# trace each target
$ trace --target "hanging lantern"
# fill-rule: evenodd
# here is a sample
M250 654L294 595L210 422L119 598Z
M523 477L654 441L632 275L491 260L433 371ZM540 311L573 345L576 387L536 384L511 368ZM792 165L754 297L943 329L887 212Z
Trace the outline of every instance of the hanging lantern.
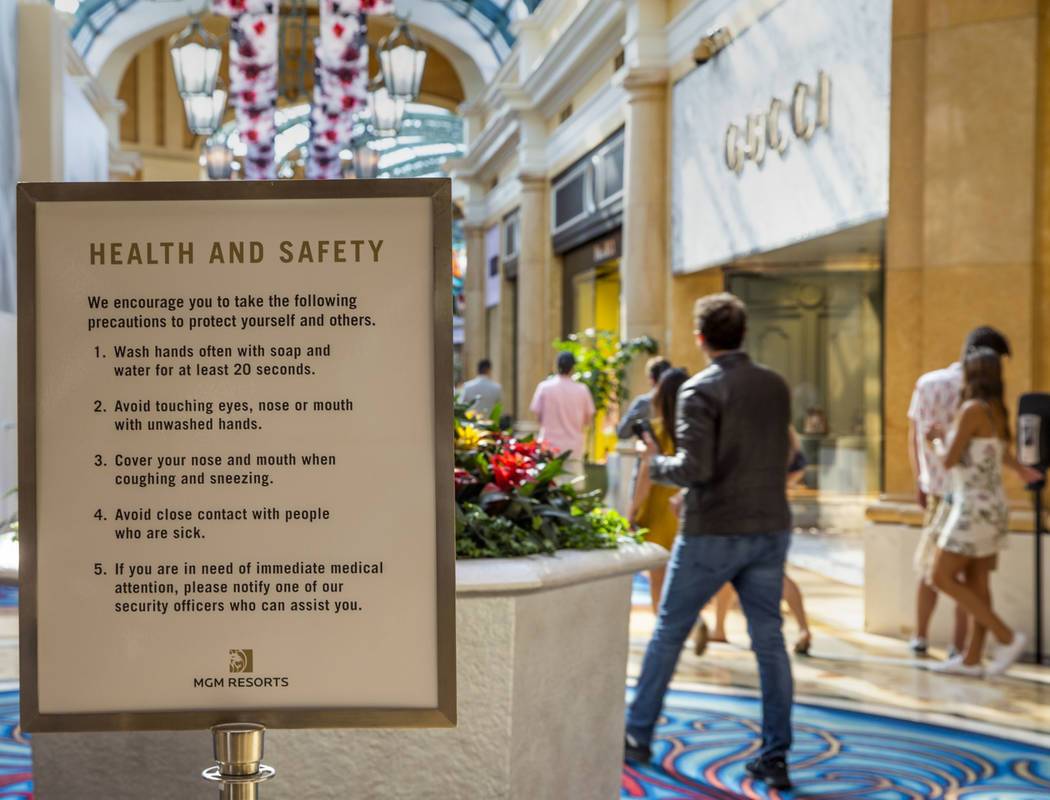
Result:
M354 174L356 178L375 178L378 173L378 165L380 157L380 153L372 148L366 143L362 143L354 147L352 161Z
M189 26L174 38L169 46L176 84L180 95L210 95L215 90L221 59L221 46L218 38L209 34L201 25L198 17L194 17Z
M221 126L225 111L227 99L227 92L221 80L217 80L214 90L209 94L183 95L184 108L188 127L192 133L200 135L211 135Z
M393 32L381 40L376 48L384 84L393 97L401 98L407 102L415 101L418 97L428 49L414 37L405 21L401 20Z
M378 137L388 137L397 136L401 128L405 107L405 102L403 98L391 96L381 81L376 81L368 94L368 113L372 126L374 135Z
M203 149L203 154L208 178L214 180L231 178L233 170L233 151L223 142L213 142L205 145Z

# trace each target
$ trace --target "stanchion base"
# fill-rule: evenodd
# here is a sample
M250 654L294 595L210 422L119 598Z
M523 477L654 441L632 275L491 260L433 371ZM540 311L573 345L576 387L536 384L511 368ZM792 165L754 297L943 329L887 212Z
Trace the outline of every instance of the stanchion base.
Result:
M275 773L275 769L266 765L260 765L259 771L251 775L241 776L235 776L223 775L220 771L220 767L217 765L206 769L201 773L204 779L209 781L227 784L245 784L260 783L268 780L274 777Z

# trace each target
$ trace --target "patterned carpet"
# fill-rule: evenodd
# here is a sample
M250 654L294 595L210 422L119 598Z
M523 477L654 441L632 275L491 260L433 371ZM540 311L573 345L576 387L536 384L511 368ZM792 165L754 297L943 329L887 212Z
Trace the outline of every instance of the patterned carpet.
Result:
M30 748L28 737L22 734L18 727L19 717L19 695L17 689L6 686L0 689L0 800L33 800Z
M824 706L796 704L793 717L795 743L789 759L795 790L779 792L749 779L743 765L752 757L761 723L758 699L691 691L670 691L653 746L654 756L652 765L626 764L623 775L621 800L767 800L814 798L825 800L1036 800L1050 797L1050 750L978 732Z
M671 691L654 745L653 765L625 764L621 800L767 800L815 798L822 800L1036 800L1050 797L1050 750L986 734L823 706L797 704L794 713L795 744L790 759L796 789L790 792L771 791L747 778L743 765L752 755L758 729L759 705L756 699L696 691ZM18 692L9 688L0 692L0 800L33 800L29 741L18 729Z

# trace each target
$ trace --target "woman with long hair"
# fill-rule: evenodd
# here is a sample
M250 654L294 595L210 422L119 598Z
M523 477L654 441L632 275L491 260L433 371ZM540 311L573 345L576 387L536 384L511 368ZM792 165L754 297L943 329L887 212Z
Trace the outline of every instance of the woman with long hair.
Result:
M678 520L670 503L671 497L680 492L678 488L655 484L650 480L647 460L642 460L627 520L637 527L646 529L645 539L659 544L670 551L678 528ZM653 436L664 453L675 453L675 408L678 389L689 378L686 369L672 367L661 374L654 393L651 406L654 416L649 421ZM658 611L666 567L659 567L649 571L651 601L654 614Z
M971 630L965 654L931 665L928 669L955 674L976 676L1001 674L1022 654L1027 640L1024 633L1012 630L992 609L988 577L1008 539L1008 507L1002 480L1002 466L1005 462L1031 481L1038 473L1018 465L1011 451L1008 412L1003 400L1000 354L983 346L968 352L964 359L964 379L959 408L945 442L936 428L926 433L938 455L952 474L951 510L937 540L937 551L932 570L933 585L965 607L972 617ZM989 630L998 642L991 664L985 669L981 661L985 636Z

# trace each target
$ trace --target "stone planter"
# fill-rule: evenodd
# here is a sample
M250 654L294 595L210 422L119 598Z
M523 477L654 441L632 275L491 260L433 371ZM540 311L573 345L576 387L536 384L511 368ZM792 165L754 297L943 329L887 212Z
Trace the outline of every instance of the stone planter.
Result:
M665 563L667 552L648 542L611 551L562 551L554 556L457 562L458 728L439 730L278 730L267 732L265 762L277 768L278 776L259 790L265 800L372 798L480 800L554 798L609 800L619 795L630 594L633 573ZM39 800L80 797L138 800L143 797L214 797L198 774L212 763L210 736L205 732L169 733L40 734L33 736L35 795Z
M867 632L906 639L914 632L916 591L918 579L912 565L913 555L920 539L923 511L914 503L884 499L868 507L866 525L863 532L864 552L864 592L865 628ZM1010 514L1010 530L1007 547L999 556L998 568L991 573L991 594L996 612L1008 625L1026 633L1029 639L1027 656L1034 653L1035 629L1034 512L1021 507ZM931 644L944 648L951 641L954 605L949 598L941 598L931 621L929 633ZM1050 615L1044 615L1042 637L1045 650L1050 639ZM1042 540L1043 553L1050 552L1050 536L1044 529Z

